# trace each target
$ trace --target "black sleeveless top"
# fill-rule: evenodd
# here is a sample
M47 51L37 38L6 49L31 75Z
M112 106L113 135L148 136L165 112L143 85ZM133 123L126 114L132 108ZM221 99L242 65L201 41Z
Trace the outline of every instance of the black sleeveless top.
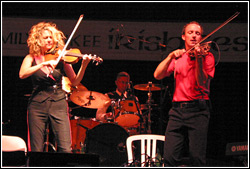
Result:
M65 98L66 96L65 92L62 89L62 76L65 76L64 68L64 64L61 62L60 61L54 70L53 73L49 74L53 76L53 78L49 77L40 69L31 76L33 87L32 95L31 96L30 101L42 102L48 99L51 99L55 101L60 100ZM32 64L33 66L36 65L35 59Z

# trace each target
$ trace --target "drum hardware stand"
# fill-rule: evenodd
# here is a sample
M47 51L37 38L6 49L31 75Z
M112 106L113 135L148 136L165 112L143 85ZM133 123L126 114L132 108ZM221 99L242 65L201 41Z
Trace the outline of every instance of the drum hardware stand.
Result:
M116 101L115 100L111 100L111 104L112 114L112 119L107 119L108 122L114 122L116 117L119 113L118 113L116 116L115 111ZM120 106L120 101L122 100L118 99L117 103L118 101L117 109L118 107L119 111L120 112L121 107Z
M87 99L89 100L87 104L86 102L84 106L88 106L91 105L91 100L95 100L95 99L92 95L92 91L90 91L90 94L88 98Z
M135 100L135 98L134 89L132 81L128 82L130 83L131 87L130 89L132 93L132 97L134 102L136 106L137 112L138 110L139 118L138 122L140 123L139 132L141 135L142 124L143 120L140 109L139 108L137 104L138 103L136 98Z
M150 134L151 134L152 130L151 132L151 109L152 95L152 91L151 90L152 86L152 82L149 81L148 84L149 88L148 97L148 101L147 99L149 111L148 112L148 128L147 133Z
M168 86L165 87L165 91L163 95L163 90L161 90L160 105L160 110L159 108L160 112L159 127L159 134L164 134L163 127L164 120L163 115L164 111L163 113L163 108L166 96L168 94L169 97L167 98L172 98L171 94L169 90L169 88Z
M55 146L51 143L49 141L49 132L50 134L49 129L49 124L47 121L45 133L46 141L44 143L44 152L49 152L49 147L50 145L55 152L57 151Z
M136 38L126 35L125 36L126 32L123 24L121 24L116 26L118 27L117 29L117 33L118 35L116 39L116 45L119 46L120 46L120 44L121 40L125 37L127 39L128 43L133 43L134 40L138 40L139 42L148 43L146 44L151 44L156 43L157 45L157 46L161 47L161 52L166 51L167 46L161 43L151 42L144 39L140 39ZM151 94L151 89L149 86L149 90L150 90L148 95L150 95L149 98L149 112L148 119L149 125L148 129L151 134L151 116L150 118L151 112L151 100L152 92ZM151 88L152 86L152 82L148 82L150 83L149 84L151 83ZM163 58L163 53L162 56ZM119 29L120 27L121 29ZM121 30L121 32L119 31Z
M86 127L79 123L76 124L84 128L88 131L90 129Z
M80 142L80 149L81 147L80 152L82 153L86 153L86 142L82 143L84 142ZM77 122L77 126L78 125L84 128L85 130L86 128L86 138L89 130L89 128Z

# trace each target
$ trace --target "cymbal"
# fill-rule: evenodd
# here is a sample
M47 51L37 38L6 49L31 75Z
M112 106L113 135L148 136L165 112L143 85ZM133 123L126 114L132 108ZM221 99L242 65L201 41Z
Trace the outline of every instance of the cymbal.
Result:
M75 90L88 90L87 88L80 83L80 84L76 86L72 86L72 84L69 79L68 77L64 76L62 78L62 89L68 93L69 93Z
M149 91L149 84L137 84L139 85L136 85L135 84L134 89L145 91ZM157 91L161 90L165 88L165 86L158 84L152 84L151 89L151 91Z
M109 97L101 93L100 93L93 91L87 91L75 90L70 96L71 101L78 105L83 107L96 109L98 108L102 108L106 105L111 101Z
M77 90L82 91L87 91L88 90L85 86L80 83L80 84L76 86L72 86L71 89L73 91Z

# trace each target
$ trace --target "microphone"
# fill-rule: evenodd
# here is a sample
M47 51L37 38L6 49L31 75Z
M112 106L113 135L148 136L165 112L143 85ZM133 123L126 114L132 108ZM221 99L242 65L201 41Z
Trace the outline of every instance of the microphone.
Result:
M129 88L131 87L131 85L132 81L130 81L127 83Z
M132 87L132 81L131 81L127 83L128 85L126 92L127 90L127 96L131 96L132 94L132 90L131 85Z
M130 81L129 83L128 81L128 86L127 90L130 90L131 92L132 81Z
M119 25L118 23L116 31L116 37L115 35L116 39L116 43L119 47L120 46L120 42L124 35L121 33L120 32L120 27L122 32L124 31L123 24L121 24Z
M119 47L120 45L120 36L119 31L120 33L119 25L117 25L116 34L116 43Z

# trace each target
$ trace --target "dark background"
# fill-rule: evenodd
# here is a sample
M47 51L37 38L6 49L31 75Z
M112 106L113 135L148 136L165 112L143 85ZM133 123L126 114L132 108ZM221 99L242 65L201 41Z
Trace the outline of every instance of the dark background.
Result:
M241 14L231 22L238 23L236 22L248 24L248 3L240 3L236 2L224 3L218 3L200 2L194 3L184 2L169 3L165 2L159 3L93 3L77 3L73 2L65 3L8 3L2 2L2 17L9 17L45 18L58 19L72 19L76 20L81 14L85 15L85 20L108 20L151 22L187 22L194 20L201 22L222 23L237 11ZM248 62L229 63L221 62L216 66L215 76L211 83L211 100L213 108L211 115L208 137L208 145L207 156L214 159L221 160L225 158L226 143L248 141ZM159 62L149 61L109 60L105 60L103 64L97 66L90 64L87 68L82 84L91 90L103 93L114 90L115 86L114 82L117 73L121 71L126 71L131 75L131 79L134 85L139 84L144 84L150 81L157 84L162 84L169 89L165 91L157 91L153 92L154 103L160 105L152 108L152 118L153 122L152 127L153 132L159 134L164 134L165 129L167 122L167 112L171 106L171 102L173 90L173 77L164 79L161 81L154 80L153 73ZM18 76L23 57L6 57L2 56L2 119L3 125L2 130L4 134L15 135L19 136L27 141L26 109L28 97L25 95L31 93L32 87L30 79L21 80ZM138 90L134 90L141 104L145 104L147 100L147 92ZM80 65L77 64L73 66L77 71ZM80 112L83 110L75 109L71 112Z

